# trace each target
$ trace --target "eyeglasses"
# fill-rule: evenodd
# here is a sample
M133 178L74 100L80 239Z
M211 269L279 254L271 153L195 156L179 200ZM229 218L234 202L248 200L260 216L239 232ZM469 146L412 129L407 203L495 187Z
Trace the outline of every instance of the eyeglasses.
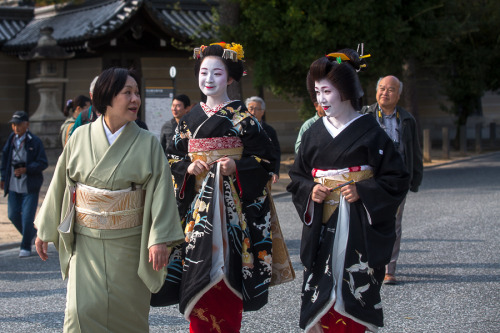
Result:
M248 110L249 111L251 112L256 111L261 111L264 109L260 108L249 107Z

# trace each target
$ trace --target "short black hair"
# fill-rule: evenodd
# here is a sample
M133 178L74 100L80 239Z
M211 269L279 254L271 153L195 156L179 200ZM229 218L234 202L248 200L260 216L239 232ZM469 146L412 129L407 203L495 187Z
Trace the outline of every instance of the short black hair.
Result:
M339 63L336 58L324 56L318 59L311 64L306 80L309 93L312 101L316 102L315 82L327 78L339 92L342 101L350 100L351 104L355 110L361 110L361 98L364 94L356 71L367 66L362 67L361 65L365 65L364 59L360 59L358 53L351 49L343 49L337 52L342 53L348 56L350 60L343 60Z
M112 67L103 71L99 76L94 88L92 104L94 108L101 114L104 115L108 106L111 106L112 100L124 88L128 76L132 77L136 82L140 92L140 81L137 74L134 70L130 69L116 67Z
M182 102L184 104L184 108L189 107L191 105L190 100L188 96L184 94L179 94L173 98L173 100L177 100Z
M76 108L77 107L84 108L86 105L86 103L91 103L91 99L88 97L83 95L79 95L72 100L68 100L65 107L63 112L66 117L68 117L70 112L74 112Z
M230 59L221 58L224 52L224 48L219 45L210 45L205 48L202 52L200 58L196 59L195 68L195 76L198 77L200 71L201 65L204 59L209 56L214 56L220 58L224 64L228 73L228 76L238 82L243 75L244 70L243 61L241 60L234 61Z

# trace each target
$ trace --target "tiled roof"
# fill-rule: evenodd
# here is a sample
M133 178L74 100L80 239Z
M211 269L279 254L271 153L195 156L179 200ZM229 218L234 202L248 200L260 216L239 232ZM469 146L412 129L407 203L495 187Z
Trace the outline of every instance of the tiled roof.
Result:
M17 50L29 50L35 46L40 36L40 28L46 26L51 26L54 30L53 36L60 45L70 49L71 44L78 48L83 46L83 42L91 38L99 37L117 29L129 20L134 14L142 3L142 0L127 1L117 0L111 1L103 1L96 5L67 10L63 9L59 11L56 6L43 7L35 10L35 17L16 37L8 42L4 46L4 51Z
M25 9L23 8L12 8L0 8L0 45L1 45L15 37L26 25L30 21L33 16L32 12L33 12L32 8Z
M217 4L212 0L185 0L181 1L175 0L109 0L105 1L95 1L86 5L61 7L56 5L35 9L34 18L23 28L17 31L17 35L8 39L3 46L2 50L6 52L27 52L35 47L40 35L40 27L51 26L54 30L53 36L59 45L68 50L73 50L85 48L85 42L97 38L106 37L124 25L144 6L147 12L154 18L160 29L177 39L184 40L192 38L210 38L212 34L211 27L214 23L211 7ZM1 20L0 27L6 24L7 20Z
M186 2L181 2L180 8L173 6L166 6L163 8L157 5L155 9L158 18L160 18L168 29L185 38L211 38L214 34L212 28L215 24L215 22L211 10L211 5L205 1L205 6L199 6L191 5Z

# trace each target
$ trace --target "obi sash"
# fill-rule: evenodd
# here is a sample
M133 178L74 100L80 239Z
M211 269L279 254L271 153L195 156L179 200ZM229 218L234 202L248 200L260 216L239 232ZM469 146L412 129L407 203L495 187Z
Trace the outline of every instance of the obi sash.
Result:
M335 188L340 185L352 180L355 182L371 178L373 177L373 169L369 166L365 165L363 166L359 166L342 169L327 170L313 169L312 174L314 178L314 181L330 188ZM325 224L336 210L340 202L340 187L332 192L325 198L323 205L323 212L322 223Z
M188 154L192 161L201 160L210 165L214 163L219 159L223 157L228 157L237 160L241 159L243 150L243 143L239 137L213 137L215 138L189 139ZM202 183L208 172L206 171L196 177L195 191L199 191L201 187Z
M75 202L76 218L76 223L87 228L98 229L124 229L136 227L142 225L143 221L143 216L145 193L140 186L135 186L127 189L114 191L95 188L81 183L77 183L76 188L76 198Z

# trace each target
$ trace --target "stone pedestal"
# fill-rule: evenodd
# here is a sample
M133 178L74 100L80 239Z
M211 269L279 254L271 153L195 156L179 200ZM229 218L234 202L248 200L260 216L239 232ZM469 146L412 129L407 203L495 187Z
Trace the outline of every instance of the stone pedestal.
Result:
M36 111L30 118L30 130L42 140L50 164L56 163L58 157L62 151L62 145L59 132L61 126L65 119L58 107L56 101L56 93L62 83L67 82L67 79L63 78L38 77L30 80L28 80L28 84L34 84L40 95L40 103Z
M49 164L55 164L58 158L62 151L62 145L60 136L59 132L62 124L65 120L44 120L46 121L32 120L30 118L30 131L40 138L44 146L48 160Z

